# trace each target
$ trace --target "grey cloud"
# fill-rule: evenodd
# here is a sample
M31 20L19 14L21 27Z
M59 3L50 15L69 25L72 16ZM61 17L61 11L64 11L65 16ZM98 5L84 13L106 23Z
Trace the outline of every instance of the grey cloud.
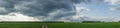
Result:
M74 3L76 3L85 2L83 3L91 2L91 0L70 0Z
M14 3L16 2L11 1L7 0L9 1L1 0L0 1L0 7L5 8L6 12L1 12L0 14L5 15L12 12L15 12L14 8L13 10L14 6Z
M24 9L20 10L24 13L23 14L31 16L47 16L48 14L49 13L53 11L57 11L55 10L63 8L67 10L66 11L72 10L72 5L71 7L72 3L66 2L66 0L61 0L57 1L58 0L54 1L56 0L42 0L38 1L35 1L35 2L36 3L32 3L28 4L23 2L24 3L19 3L21 4L25 4L27 5L22 5L27 7L31 9ZM34 2L34 1L33 1L30 2ZM61 2L63 1L64 3ZM28 3L29 3L29 2L28 1Z
M44 16L46 18L50 16L49 14L58 10L61 10L64 12L60 12L54 16L53 16L49 18L54 18L51 20L56 19L58 18L59 20L59 18L69 16L77 14L73 11L74 6L73 8L73 6L74 2L76 4L82 2L90 2L90 0L0 0L1 1L3 2L0 2L0 7L4 7L7 12L3 13L0 13L1 14L6 14L14 12L18 13L16 12L18 12L24 15L34 17ZM17 6L19 7L16 7ZM62 9L62 8L63 8L64 9Z
M23 12L23 14L28 15L28 16L48 16L49 13L53 11L56 11L57 10L63 8L65 9L64 11L74 11L72 10L73 9L73 3L71 2L78 3L79 1L85 1L85 0L35 0L35 2L34 1L30 1L35 3L30 3L30 4L28 4L26 3L26 4L24 2L19 4L25 4L24 6L28 7L28 8L30 8L30 9L24 9L24 10L21 10ZM29 3L29 2L28 3Z

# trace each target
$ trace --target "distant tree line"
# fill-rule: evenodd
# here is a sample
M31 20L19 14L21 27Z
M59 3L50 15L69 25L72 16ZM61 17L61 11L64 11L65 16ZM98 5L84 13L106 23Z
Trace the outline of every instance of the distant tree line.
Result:
M84 21L81 23L98 23L102 21L100 21Z

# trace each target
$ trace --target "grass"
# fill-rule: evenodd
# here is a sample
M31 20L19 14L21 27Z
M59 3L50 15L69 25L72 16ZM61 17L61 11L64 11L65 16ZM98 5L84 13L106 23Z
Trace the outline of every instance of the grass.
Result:
M23 22L18 23L17 21L17 23L13 22L9 23L11 22L7 23L0 23L0 28L41 28L41 24L39 23L27 23L29 22L25 23L21 23Z
M48 27L51 28L120 28L120 23L48 23Z
M69 23L47 23L48 27L51 28L120 28L120 23L111 22L107 23L79 23L71 22ZM32 22L31 23L29 22L25 23L24 21L24 23L20 22L14 23L16 22L10 22L12 23L8 22L9 23L6 22L4 23L0 23L0 28L41 28L41 24L43 23L40 23L36 22L38 23Z

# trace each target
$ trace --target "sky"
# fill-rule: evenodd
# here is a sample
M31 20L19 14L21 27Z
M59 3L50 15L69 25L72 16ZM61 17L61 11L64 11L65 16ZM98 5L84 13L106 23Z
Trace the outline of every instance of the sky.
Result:
M75 22L90 21L97 21L112 22L116 22L120 21L120 14L119 16L120 12L120 0L0 0L0 21L60 21L71 22Z
M84 7L89 8L90 11L86 12L82 12L81 15L87 16L91 18L95 18L92 20L98 20L108 22L114 21L112 22L120 21L120 14L119 16L120 12L119 7L119 2L120 0L102 0L104 1L100 0L102 1L96 0L92 0L94 1L88 4L80 4L80 6ZM98 1L100 2L97 2ZM117 10L117 8L118 8L118 9Z

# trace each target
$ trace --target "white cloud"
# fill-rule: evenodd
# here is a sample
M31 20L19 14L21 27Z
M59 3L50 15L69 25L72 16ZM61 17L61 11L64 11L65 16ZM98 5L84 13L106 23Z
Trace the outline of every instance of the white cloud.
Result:
M84 16L80 14L81 12L86 11L90 11L90 9L89 8L80 6L80 4L76 4L75 6L76 10L76 15L72 16L73 20L81 19L79 18Z
M86 17L83 15L74 15L73 17L72 15L72 20L83 20L80 18Z
M68 20L68 17L62 17L62 18L57 21L59 21L70 22L72 21Z
M105 0L105 2L108 2L113 5L117 5L120 4L120 0Z
M90 11L90 9L86 7L83 7L79 4L77 4L75 5L76 13L81 13L83 11Z
M0 15L0 21L39 21L39 20L34 18L34 17L25 16L21 14L17 13L11 13L7 15Z

